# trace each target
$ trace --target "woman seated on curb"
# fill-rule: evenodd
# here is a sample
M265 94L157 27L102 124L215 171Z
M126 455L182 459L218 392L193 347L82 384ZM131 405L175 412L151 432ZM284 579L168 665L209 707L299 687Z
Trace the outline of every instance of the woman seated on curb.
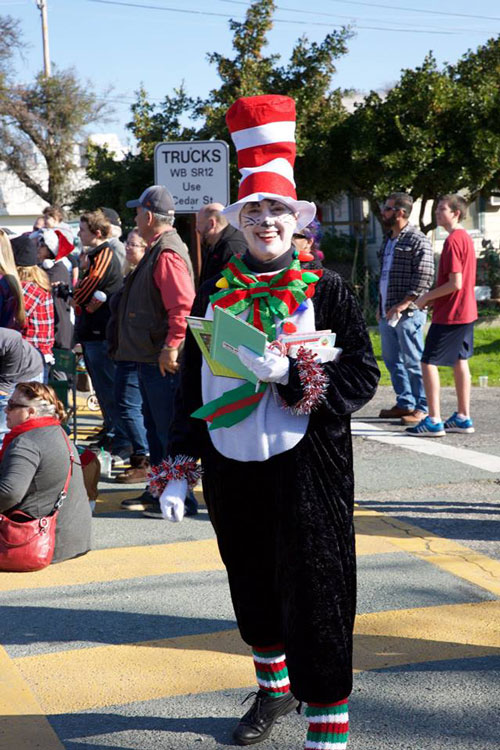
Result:
M69 467L69 449L61 426L64 410L53 389L38 382L18 383L7 404L7 425L11 431L5 436L0 453L0 512L14 509L21 510L35 518L40 518L51 513L58 496L65 484ZM65 500L61 506L57 520L55 546L53 562L58 562L84 554L90 550L91 522L91 512L83 480L82 470L76 449L72 446L75 459L72 475Z

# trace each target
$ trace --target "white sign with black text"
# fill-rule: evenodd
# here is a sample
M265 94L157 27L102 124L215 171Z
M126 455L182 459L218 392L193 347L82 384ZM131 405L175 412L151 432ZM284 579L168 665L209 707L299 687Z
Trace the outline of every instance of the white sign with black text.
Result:
M217 201L225 206L229 203L229 145L225 142L220 140L210 141L168 142L157 144L154 153L155 183L166 187L173 196L176 213L196 213L204 206Z

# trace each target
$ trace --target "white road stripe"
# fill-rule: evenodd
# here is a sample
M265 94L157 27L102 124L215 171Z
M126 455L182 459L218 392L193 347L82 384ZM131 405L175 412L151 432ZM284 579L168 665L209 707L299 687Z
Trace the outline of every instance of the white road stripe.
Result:
M360 436L383 443L455 461L494 473L500 472L500 457L493 455L449 445L443 443L441 438L414 437L401 432L387 430L368 423L353 421L351 427L353 436Z

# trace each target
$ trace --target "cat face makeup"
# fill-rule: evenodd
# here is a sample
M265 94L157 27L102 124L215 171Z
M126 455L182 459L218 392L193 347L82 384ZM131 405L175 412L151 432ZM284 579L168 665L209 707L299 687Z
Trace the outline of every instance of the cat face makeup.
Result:
M239 214L240 228L244 236L251 254L257 259L264 262L277 258L290 248L293 234L296 228L298 214L293 213L291 209L281 202L270 199L265 199L261 201L246 203Z

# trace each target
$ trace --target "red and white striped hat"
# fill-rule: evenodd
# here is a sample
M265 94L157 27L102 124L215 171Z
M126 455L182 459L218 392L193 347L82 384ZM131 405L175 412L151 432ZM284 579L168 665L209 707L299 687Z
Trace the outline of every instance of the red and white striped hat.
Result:
M245 203L270 199L278 200L288 206L298 215L297 228L302 229L312 221L316 212L316 204L305 201L297 201L293 169L296 155L295 132L296 119L295 108L295 101L290 97L278 95L262 95L258 96L240 98L231 106L226 115L226 122L238 154L238 167L242 176L239 186L238 200L224 209L224 214L232 225L239 229L239 213Z

